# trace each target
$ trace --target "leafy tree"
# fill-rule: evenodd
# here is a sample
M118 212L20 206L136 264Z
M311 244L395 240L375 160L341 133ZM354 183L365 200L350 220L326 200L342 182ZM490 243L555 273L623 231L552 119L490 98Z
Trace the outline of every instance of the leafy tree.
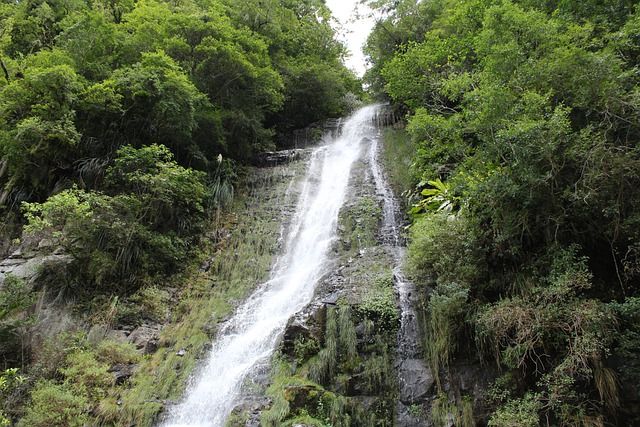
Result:
M101 193L74 189L64 191L51 197L44 203L26 203L24 207L28 222L26 230L31 233L42 233L54 239L74 256L80 269L75 273L78 281L87 280L107 291L115 287L116 291L126 291L139 286L139 282L145 275L168 274L178 269L186 254L187 239L194 237L206 217L204 207L208 193L203 174L177 165L166 147L156 145L137 149L125 147L118 152L118 157L108 170L106 180L111 187L123 192L112 196ZM68 286L77 287L77 283L73 280Z
M608 357L618 338L620 343L616 352L627 354L635 344L634 332L624 333L607 304L613 304L632 331L634 322L624 307L631 307L638 291L638 198L634 189L638 184L637 58L637 14L631 2L467 0L458 2L375 2L387 14L370 35L368 51L374 64L369 78L375 88L409 110L407 130L417 147L413 168L417 199L409 260L417 278L425 284L434 279L437 284L460 283L468 287L470 303L480 315L447 328L460 331L453 341L475 334L481 354L493 353L497 365L516 375L518 387L490 418L490 425L536 425L541 416L559 425L611 421L624 399L618 389L616 377L632 374L636 362L618 363L619 356ZM439 291L428 297L428 309L435 314L442 297ZM443 223L442 203L455 201L456 211ZM637 419L637 414L625 408L625 422ZM459 356L474 350L457 347ZM413 32L417 22L424 31ZM464 238L457 230L463 224Z

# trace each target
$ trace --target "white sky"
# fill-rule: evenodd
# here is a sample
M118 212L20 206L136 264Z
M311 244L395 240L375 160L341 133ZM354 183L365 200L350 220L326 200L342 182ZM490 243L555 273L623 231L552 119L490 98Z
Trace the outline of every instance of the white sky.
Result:
M326 4L332 11L335 18L341 23L342 27L338 32L340 40L344 41L351 54L346 61L347 66L355 71L359 76L363 75L366 69L365 57L362 52L362 48L370 31L374 24L374 19L370 16L369 9L359 4L359 0L326 0ZM356 6L358 12L356 14Z

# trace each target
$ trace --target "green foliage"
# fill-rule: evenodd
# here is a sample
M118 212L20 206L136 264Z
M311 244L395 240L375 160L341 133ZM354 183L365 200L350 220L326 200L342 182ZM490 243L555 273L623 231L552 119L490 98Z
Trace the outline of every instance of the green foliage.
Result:
M413 162L413 158L415 154L415 146L404 130L389 129L385 129L383 139L384 149L382 152L382 158L385 166L385 170L389 178L390 183L395 193L399 196L405 196L410 195L416 184L414 174L411 166Z
M466 215L451 216L445 212L436 212L417 219L410 229L411 243L408 250L408 258L407 262L412 276L424 283L434 277L438 283L460 283L466 285L475 285L484 278L484 259L485 255L477 232L472 221Z
M533 427L538 426L540 422L538 414L542 406L538 396L533 394L528 394L523 398L510 401L503 406L499 408L491 418L488 425L494 427Z
M113 375L109 372L109 366L96 360L95 355L92 351L78 351L67 355L65 366L59 371L67 378L73 389L85 394L92 400L95 401L105 397L107 391L114 381Z
M412 207L409 213L413 215L417 215L426 212L439 212L452 213L456 207L456 202L451 190L450 186L444 183L439 178L434 181L427 181L427 184L432 188L425 188L419 193L425 197Z
M19 374L19 368L11 368L0 371L0 426L7 427L11 425L11 421L8 416L4 411L4 409L10 409L9 406L8 398L17 387L24 383L27 378Z
M57 384L51 381L44 381L37 384L32 393L32 400L24 416L18 425L26 427L47 427L51 426L62 427L80 427L84 425L88 422L88 418L86 414L88 405L88 399L86 395L77 393L73 388L65 384Z
M385 12L369 38L367 49L374 64L367 77L375 90L408 110L407 129L416 147L412 174L420 184L413 191L414 212L408 261L412 276L421 284L436 284L435 295L426 306L427 332L433 327L428 321L439 315L438 305L448 306L441 297L442 287L456 282L465 293L466 314L452 319L453 330L466 330L451 341L455 342L472 335L479 344L480 358L491 355L499 367L508 369L516 386L503 389L491 425L537 425L540 418L554 425L602 425L616 415L623 424L636 424L638 416L620 392L620 377L627 383L636 382L638 330L634 311L640 273L638 234L640 199L635 189L640 184L637 85L639 20L634 1L598 1L477 0L420 2L403 0L368 2ZM635 387L627 387L626 395L636 395ZM454 216L439 212L450 206Z
M439 376L441 369L446 368L457 350L458 337L460 330L461 320L468 309L468 290L459 284L439 284L428 300L428 325L424 341L428 359L437 381L439 387L441 386Z
M389 275L377 280L375 284L364 297L361 303L357 307L358 312L362 318L372 320L380 330L393 332L399 327L400 317L395 297L394 288L393 277Z
M11 275L7 275L4 279L0 293L0 340L4 344L0 349L0 356L9 361L22 362L22 360L13 358L19 353L17 350L21 345L20 338L25 336L26 330L33 322L31 318L27 315L26 311L35 301L35 295L27 284L23 280Z
M205 175L201 172L179 166L173 159L171 152L164 146L153 145L137 149L127 146L119 150L113 165L107 169L106 184L115 191L134 194L141 204L148 207L141 221L147 223L153 230L164 231L174 230L181 234L191 233L198 229L204 217L204 203L209 194L204 183Z
M119 364L131 364L139 362L141 358L140 354L136 350L134 345L130 343L126 343L112 340L101 341L96 349L96 356L97 360L111 366Z
M77 277L90 281L106 289L114 285L135 285L146 275L175 272L184 258L186 241L200 230L206 218L204 207L208 195L203 173L182 167L173 161L172 156L166 147L153 145L138 149L124 147L118 151L118 156L111 167L107 168L106 180L109 186L122 192L112 196L97 192L74 189L64 191L53 196L43 203L24 203L24 209L28 223L24 230L32 234L39 233L54 239L70 253L82 267L77 273Z
M432 401L431 414L431 419L435 427L444 427L453 424L463 427L472 427L476 425L473 413L473 404L469 397L463 397L459 403L450 400L447 395L441 393Z
M336 309L332 307L327 307L324 341L323 348L319 351L315 362L310 369L310 377L314 382L321 383L326 383L331 382L335 374L338 360L338 326Z

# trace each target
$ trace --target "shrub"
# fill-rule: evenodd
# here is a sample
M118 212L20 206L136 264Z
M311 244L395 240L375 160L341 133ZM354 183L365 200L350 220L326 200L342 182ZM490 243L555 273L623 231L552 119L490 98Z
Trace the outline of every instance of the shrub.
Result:
M94 401L104 397L108 389L114 383L114 377L109 371L109 366L105 363L99 362L92 351L82 350L69 354L66 359L66 366L60 370L65 376L68 384L74 384L73 390L80 390L85 393Z
M372 320L377 328L382 331L391 332L396 331L399 326L400 316L397 305L394 289L393 279L391 275L377 279L375 283L364 296L361 303L357 307L357 312L361 318Z
M428 303L428 322L427 335L425 339L425 345L429 362L440 387L439 373L441 368L446 367L452 358L457 348L458 336L463 320L463 315L467 309L468 289L456 284L439 285L431 296Z
M407 262L410 273L419 283L424 284L434 279L439 283L458 283L470 285L476 283L485 275L484 250L477 235L477 231L467 217L461 214L454 217L442 212L421 216L411 227Z
M31 396L31 403L28 408L25 415L18 424L19 427L81 427L87 424L89 420L86 414L89 404L88 396L64 384L57 384L51 381L42 381L35 386Z
M204 207L208 194L204 173L180 166L173 160L173 156L167 147L155 144L137 149L130 146L125 146L119 149L113 165L107 169L106 182L111 189L119 193L132 194L145 206L139 221L154 231L163 232L174 231L181 235L191 233L198 230L204 217Z
M111 285L116 284L125 290L146 275L169 274L177 271L185 260L188 242L200 228L205 218L204 205L208 194L202 173L181 167L174 162L170 153L165 147L155 145L139 149L125 147L118 151L118 157L107 172L107 179L113 189L117 188L125 193L112 195L75 189L67 190L53 196L43 203L24 203L24 209L28 224L25 230L30 233L40 233L54 239L78 260L78 282L88 281L100 285L102 290Z
M587 384L593 386L592 390L600 395L603 405L614 408L618 402L617 382L613 373L605 364L616 328L616 322L612 312L606 305L596 300L583 298L580 294L591 286L591 276L588 271L585 260L577 257L575 248L553 250L554 263L547 276L543 276L536 285L524 294L503 299L497 303L482 307L477 317L477 336L482 346L489 345L498 364L524 373L533 372L543 375L538 384L545 399L550 402L545 408L565 422L569 422L582 414L593 402L579 390ZM527 407L533 407L530 401Z
M31 319L25 314L25 310L33 304L35 295L23 280L9 274L4 280L0 293L0 340L3 344L0 348L0 357L6 358L12 356L19 337L24 333L24 328L31 323Z
M512 400L497 410L490 419L488 425L491 427L537 427L539 424L539 412L542 408L542 404L536 394L527 394L524 398Z

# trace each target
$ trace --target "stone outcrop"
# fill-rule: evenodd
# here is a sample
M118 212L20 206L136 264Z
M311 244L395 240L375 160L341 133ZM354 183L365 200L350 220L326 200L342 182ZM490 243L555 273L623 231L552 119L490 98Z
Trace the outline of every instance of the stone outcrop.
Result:
M144 354L150 354L155 352L158 347L161 325L151 324L143 324L132 331L128 337L128 341L134 345L140 351Z
M18 249L12 253L9 257L0 262L0 288L8 274L23 280L32 285L37 278L41 270L45 267L56 265L65 265L69 264L73 261L72 257L61 252L57 251L52 254L43 254L36 251L29 251Z
M254 162L257 166L264 167L269 167L289 163L293 161L301 159L303 155L304 149L288 149L290 150L285 150L269 152L259 153L254 160Z

